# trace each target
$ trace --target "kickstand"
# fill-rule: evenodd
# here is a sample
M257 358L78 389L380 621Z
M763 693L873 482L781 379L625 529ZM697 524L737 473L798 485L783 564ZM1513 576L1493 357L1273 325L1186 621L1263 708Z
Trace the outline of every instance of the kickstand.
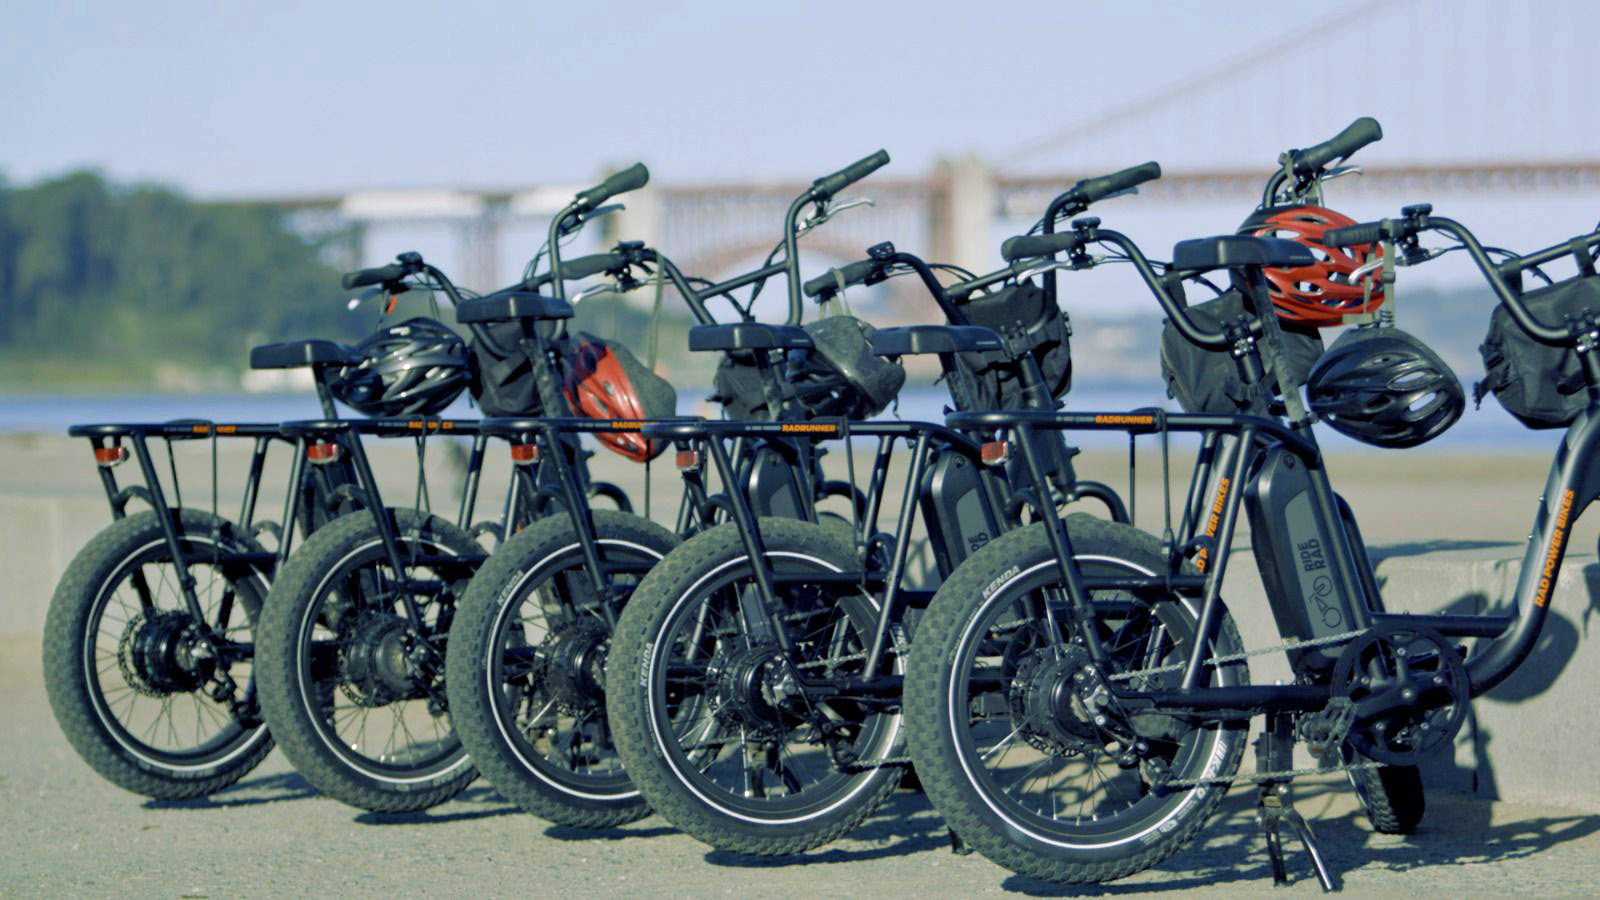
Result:
M971 855L974 851L953 829L947 829L952 853L959 856Z
M1275 886L1288 885L1289 881L1279 828L1282 821L1287 820L1304 846L1323 891L1330 892L1340 890L1324 860L1309 824L1293 805L1291 780L1285 779L1262 781L1259 790L1257 821L1264 833L1272 867ZM1269 714L1266 729L1256 742L1258 774L1266 775L1291 769L1293 741L1292 720L1286 715Z

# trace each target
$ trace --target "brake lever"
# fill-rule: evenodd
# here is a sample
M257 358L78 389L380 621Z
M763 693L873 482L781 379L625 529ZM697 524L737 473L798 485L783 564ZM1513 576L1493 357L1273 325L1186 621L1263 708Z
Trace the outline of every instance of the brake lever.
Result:
M408 291L410 287L404 282L395 282L371 286L355 297L348 300L346 305L347 309L352 311L356 309L363 303L376 296L397 296Z
M1348 175L1360 175L1365 173L1361 165L1350 164L1352 165L1342 165L1326 170L1319 176L1319 180L1324 181L1330 180Z
M826 222L839 213L849 209L861 206L875 207L875 200L865 197L861 197L839 203L829 205L826 211L821 211L799 223L796 228L796 237L802 235Z
M1031 267L1020 272L1015 276L1015 280L1019 282L1051 271L1081 268L1084 260L1080 259L1057 260L1041 265ZM1096 265L1106 257L1089 255L1087 257L1089 266Z
M586 212L576 213L571 214L562 224L558 230L560 236L567 237L574 233L590 220L625 210L625 204L617 203L600 206Z
M593 285L580 291L570 299L570 304L574 306L591 296L596 296L601 294L617 292L616 286L609 282L605 282L599 284Z

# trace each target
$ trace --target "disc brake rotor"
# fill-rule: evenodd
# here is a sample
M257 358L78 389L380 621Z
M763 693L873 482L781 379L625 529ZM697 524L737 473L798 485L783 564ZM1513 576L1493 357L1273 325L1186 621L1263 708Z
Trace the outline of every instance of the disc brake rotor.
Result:
M128 623L119 641L118 664L124 680L136 693L157 698L171 694L193 692L209 681L216 669L215 660L201 646L200 633L189 613L180 609L136 614Z

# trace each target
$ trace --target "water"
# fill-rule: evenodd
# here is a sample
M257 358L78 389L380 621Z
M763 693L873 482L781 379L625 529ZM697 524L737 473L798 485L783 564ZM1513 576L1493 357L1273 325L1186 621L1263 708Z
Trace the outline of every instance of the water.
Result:
M242 422L267 422L322 418L315 396L308 393L237 393L201 394L140 393L68 394L0 394L0 433L63 433L70 424L97 422L158 422L181 418ZM1478 410L1469 409L1452 429L1419 450L1433 453L1552 452L1561 432L1538 432L1525 429L1490 399ZM1156 406L1178 411L1175 402L1167 399L1159 385L1078 384L1066 399L1070 411L1117 411ZM940 388L911 387L902 392L898 407L885 412L885 417L916 421L940 421L949 396ZM1324 428L1318 430L1319 441L1333 453L1381 452ZM1126 436L1114 432L1079 432L1072 441L1087 448L1123 445ZM705 389L680 390L680 413L710 413L698 400L710 391ZM475 418L480 414L464 396L443 413L448 417Z

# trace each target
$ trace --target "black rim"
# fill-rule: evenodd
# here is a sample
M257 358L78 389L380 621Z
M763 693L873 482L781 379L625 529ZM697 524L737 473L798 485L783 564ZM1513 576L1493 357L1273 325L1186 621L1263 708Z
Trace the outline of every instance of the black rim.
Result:
M1091 839L1099 846L1148 833L1191 800L1191 791L1152 787L1169 778L1193 778L1207 765L1218 732L1195 728L1174 717L1159 721L1142 736L1147 748L1133 753L1093 724L1091 710L1074 700L1071 715L1045 715L1039 687L1061 672L1043 616L1036 615L1047 593L1058 593L1056 567L1049 563L1019 577L997 591L972 619L957 651L954 671L960 674L948 694L948 714L960 768L990 811L1043 839L1068 843ZM1148 604L1125 592L1094 592L1098 637L1112 660L1113 674L1183 663L1192 640L1192 624L1174 600ZM1122 560L1079 560L1085 575L1149 574ZM1127 684L1139 690L1175 689L1181 680L1181 671L1142 676ZM1068 660L1068 675L1088 658ZM1051 604L1060 609L1065 598L1057 596ZM1068 656L1077 651L1068 634Z
M465 763L465 755L451 727L446 706L443 675L444 643L461 583L461 573L443 573L427 567L408 567L404 576L407 581L435 586L434 592L410 592L424 616L419 626L408 619L404 588L386 558L382 543L374 538L351 550L319 581L301 621L295 658L302 702L320 740L349 765L377 779L424 782ZM414 549L409 539L401 538L402 558L415 552L432 556L454 555L454 550L423 540Z
M637 793L617 757L604 705L603 671L612 636L601 601L578 555L568 548L552 563L526 572L495 620L489 643L492 653L487 663L487 684L493 700L497 729L516 759L535 776L565 791L597 799L615 799ZM628 565L642 572L659 561L660 556L638 545L602 540L599 545L603 563ZM626 598L639 583L639 573L610 575L618 598Z
M196 640L198 630L188 610L166 543L158 537L124 561L103 584L92 608L83 638L82 659L89 694L99 719L123 750L149 763L172 768L206 768L245 753L256 740L264 738L253 690L253 632L239 591L250 591L252 603L259 603L260 592L253 576L209 563L214 547L202 538L185 538L181 545L207 625L218 640L218 657L207 657Z
M648 686L655 737L676 777L701 799L728 814L766 822L802 822L843 807L868 785L874 771L854 765L883 758L898 731L899 716L850 700L815 701L790 695L786 702L772 705L768 677L781 679L785 668L781 649L753 641L739 622L739 593L754 591L747 565L735 563L680 599L663 624ZM861 676L876 609L862 594L830 592L816 586L790 582L777 586L780 616L790 641L789 662L808 679L846 679ZM807 563L812 571L828 568L814 559ZM817 722L827 720L827 735Z

